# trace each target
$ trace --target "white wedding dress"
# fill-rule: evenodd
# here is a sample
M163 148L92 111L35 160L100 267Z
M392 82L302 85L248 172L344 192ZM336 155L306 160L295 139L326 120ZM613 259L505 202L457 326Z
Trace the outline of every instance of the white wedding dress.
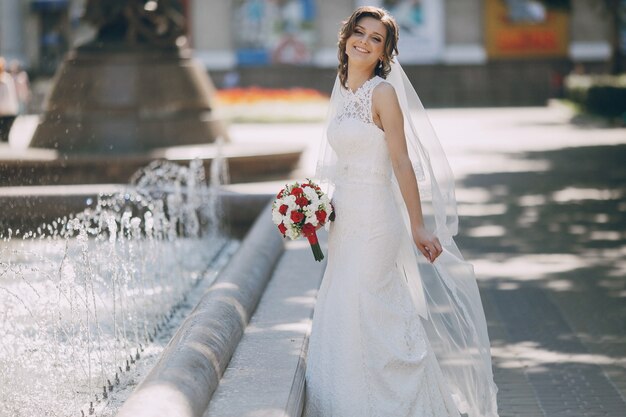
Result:
M384 132L373 123L371 107L372 91L383 79L377 76L365 82L356 92L345 90L337 115L329 123L327 134L329 142L337 155L337 178L332 198L337 217L329 229L327 265L317 298L307 356L305 417L444 417L460 415L450 393L417 312L396 265L401 236L405 231L402 218L398 217L391 185L392 169Z

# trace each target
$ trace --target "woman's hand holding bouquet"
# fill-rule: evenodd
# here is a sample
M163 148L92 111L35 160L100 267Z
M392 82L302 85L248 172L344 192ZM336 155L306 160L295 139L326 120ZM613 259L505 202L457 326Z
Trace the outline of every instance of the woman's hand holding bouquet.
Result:
M272 221L277 225L280 232L284 237L288 237L293 240L302 236L306 237L311 245L315 260L320 262L324 257L317 238L316 231L324 225L328 231L328 221L333 221L335 215L331 202L327 195L323 193L318 185L307 179L308 182L288 184L278 193L272 207Z

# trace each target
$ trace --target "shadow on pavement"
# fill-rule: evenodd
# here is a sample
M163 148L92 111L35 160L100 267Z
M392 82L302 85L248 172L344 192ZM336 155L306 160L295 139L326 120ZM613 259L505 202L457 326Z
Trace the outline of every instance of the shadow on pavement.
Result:
M517 154L522 160L547 162L547 169L542 171L504 172L467 175L459 184L471 200L472 190L484 197L471 201L460 201L461 230L457 240L476 267L492 342L495 378L500 388L499 401L502 416L547 416L620 415L626 407L626 252L626 145L579 147Z

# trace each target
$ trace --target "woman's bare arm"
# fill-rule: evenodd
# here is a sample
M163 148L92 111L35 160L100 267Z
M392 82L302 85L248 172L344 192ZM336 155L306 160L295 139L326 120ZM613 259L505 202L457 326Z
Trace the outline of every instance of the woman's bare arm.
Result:
M373 91L373 113L379 120L385 133L386 140L394 173L398 181L400 190L408 211L414 241L422 253L432 262L441 253L442 249L439 240L425 229L417 181L408 152L404 128L403 115L394 89L389 83L380 83Z

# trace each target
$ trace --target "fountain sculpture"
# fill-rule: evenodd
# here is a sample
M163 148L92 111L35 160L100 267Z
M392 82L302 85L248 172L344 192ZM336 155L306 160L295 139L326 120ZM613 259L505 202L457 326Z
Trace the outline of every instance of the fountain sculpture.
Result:
M186 23L179 0L88 0L84 18L98 30L95 39L69 52L56 74L52 91L47 102L44 115L30 143L31 147L52 148L68 154L85 153L143 153L151 149L169 146L210 143L227 133L214 117L212 100L214 88L204 67L192 59L190 49L185 46Z

